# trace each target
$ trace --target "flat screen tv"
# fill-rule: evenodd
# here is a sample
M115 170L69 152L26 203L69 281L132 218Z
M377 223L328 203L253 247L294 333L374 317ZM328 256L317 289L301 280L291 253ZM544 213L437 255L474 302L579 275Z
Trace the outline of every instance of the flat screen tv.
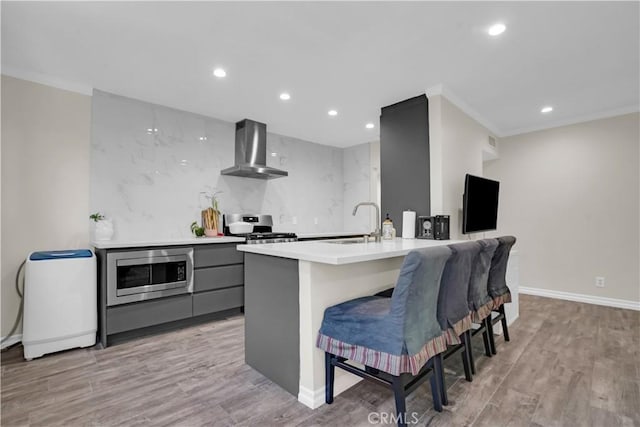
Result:
M465 181L465 186L463 198L463 226L462 230L464 234L493 230L497 228L498 197L499 193L499 182L481 177L466 174Z

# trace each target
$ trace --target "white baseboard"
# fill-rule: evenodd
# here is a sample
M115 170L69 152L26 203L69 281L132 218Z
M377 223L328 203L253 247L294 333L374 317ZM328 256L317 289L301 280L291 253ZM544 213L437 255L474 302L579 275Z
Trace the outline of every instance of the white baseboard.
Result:
M2 343L1 348L3 349L22 341L22 334L15 334L17 335L12 335L7 341ZM2 337L1 340L5 340L5 337Z
M540 288L526 287L521 286L519 289L519 294L524 294L545 297L565 300L605 306L640 311L640 301L634 301L610 298L581 294L559 291L544 289Z
M301 385L299 388L298 401L302 403L306 406L312 409L315 409L325 404L325 386L315 390L312 390ZM357 383L363 380L363 379L359 377L340 370L336 369L336 374L334 380L334 397L351 387Z
M316 409L324 403L325 403L324 396L325 391L324 388L320 389L314 391L302 386L299 387L298 401L302 403L306 406L312 409Z

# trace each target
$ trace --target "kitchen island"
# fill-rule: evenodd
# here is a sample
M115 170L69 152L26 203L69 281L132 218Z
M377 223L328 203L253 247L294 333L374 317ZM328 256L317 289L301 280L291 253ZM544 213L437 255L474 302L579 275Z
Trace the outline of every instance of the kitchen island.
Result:
M451 244L457 242L397 238L393 240L366 243L353 239L338 241L312 241L238 246L238 250L245 252L245 362L297 397L299 401L312 409L324 404L324 353L315 346L318 331L326 308L347 300L372 294L395 285L404 256L414 249ZM360 378L341 370L336 370L335 386L336 395L358 382Z

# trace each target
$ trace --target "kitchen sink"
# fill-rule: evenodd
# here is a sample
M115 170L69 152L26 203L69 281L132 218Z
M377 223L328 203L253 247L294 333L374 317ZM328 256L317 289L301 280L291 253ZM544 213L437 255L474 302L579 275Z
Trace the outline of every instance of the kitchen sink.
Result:
M336 244L358 244L365 243L365 242L364 238L351 238L347 239L338 239L324 241L327 243Z

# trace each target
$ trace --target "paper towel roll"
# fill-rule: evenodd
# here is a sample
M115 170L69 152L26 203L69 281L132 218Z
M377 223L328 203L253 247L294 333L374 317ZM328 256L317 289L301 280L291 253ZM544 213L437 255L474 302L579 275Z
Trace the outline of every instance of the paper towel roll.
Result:
M402 231L402 239L415 239L416 217L416 212L408 210L403 212Z

